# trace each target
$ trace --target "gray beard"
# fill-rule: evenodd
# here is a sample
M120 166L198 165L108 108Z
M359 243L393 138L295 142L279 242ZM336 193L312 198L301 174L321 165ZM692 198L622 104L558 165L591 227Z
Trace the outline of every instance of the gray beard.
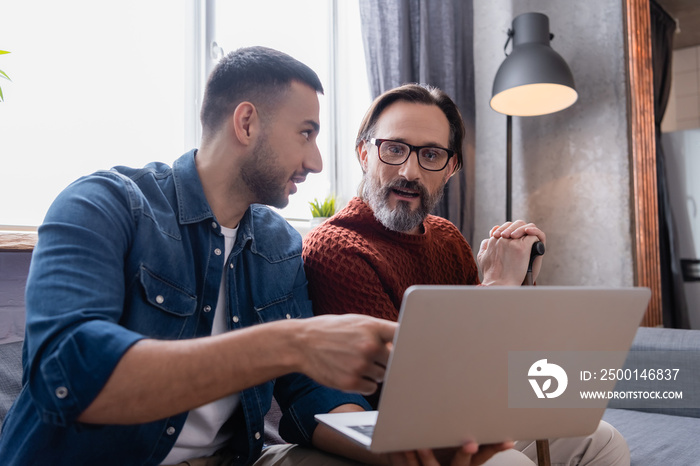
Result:
M423 185L415 181L408 181L404 179L398 179L385 186L380 185L378 179L364 174L363 197L373 211L375 218L386 228L393 231L406 233L420 226L443 196L443 188L438 189L436 193L429 193ZM398 201L396 208L392 210L388 203L389 196L393 188L404 188L418 190L420 194L420 206L413 211L408 203L403 201Z

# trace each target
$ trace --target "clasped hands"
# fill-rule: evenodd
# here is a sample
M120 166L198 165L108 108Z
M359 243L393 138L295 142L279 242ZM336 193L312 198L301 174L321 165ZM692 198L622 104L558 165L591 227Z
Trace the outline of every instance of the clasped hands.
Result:
M501 225L494 226L489 233L489 238L483 240L478 253L477 259L483 275L482 284L487 285L520 286L526 275L532 246L535 242L540 241L546 244L546 235L534 224L518 220L513 222L507 222ZM542 260L541 255L533 262L533 281L535 281L541 268Z

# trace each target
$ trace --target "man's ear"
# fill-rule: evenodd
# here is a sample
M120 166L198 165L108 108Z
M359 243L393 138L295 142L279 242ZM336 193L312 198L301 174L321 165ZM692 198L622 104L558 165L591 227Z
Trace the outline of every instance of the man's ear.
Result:
M359 156L359 160L364 174L368 171L368 146L366 141L361 141L358 146L356 150Z
M254 137L255 130L259 122L259 116L256 108L251 102L241 102L236 108L230 118L231 129L237 140L244 145L249 145Z
M452 157L451 157L446 168L448 174L445 178L445 183L453 176L457 173L456 166L457 168L457 160L456 155Z

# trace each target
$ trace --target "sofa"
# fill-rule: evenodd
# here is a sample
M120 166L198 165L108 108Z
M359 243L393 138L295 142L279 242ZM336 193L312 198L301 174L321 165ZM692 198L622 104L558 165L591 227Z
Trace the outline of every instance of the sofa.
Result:
M616 427L627 440L631 454L631 465L700 465L700 395L700 330L686 330L642 327L637 332L630 354L638 360L635 367L646 368L656 367L677 368L686 376L675 381L660 383L656 383L652 389L682 391L684 395L683 401L676 404L680 407L635 408L631 409L625 407L630 404L623 401L611 400L605 413L603 419ZM615 387L616 391L633 391L649 389L649 383L633 380L619 381ZM630 366L630 356L626 367Z
M604 415L604 419L616 427L627 440L631 453L631 464L640 466L677 465L700 465L700 444L697 440L700 435L700 405L681 408L625 409L622 402L611 401ZM685 330L654 328L639 328L632 347L633 352L647 351L651 354L664 354L666 367L681 367L685 373L700 374L700 330ZM12 402L21 389L21 359L22 341L0 344L0 424ZM687 393L700 393L700 377L692 377L681 385L673 385L673 390L682 390ZM632 380L617 383L616 390L634 390L641 389Z
M13 341L15 342L4 343L0 344L0 425L1 425L8 410L21 389L22 367L21 363L22 341Z

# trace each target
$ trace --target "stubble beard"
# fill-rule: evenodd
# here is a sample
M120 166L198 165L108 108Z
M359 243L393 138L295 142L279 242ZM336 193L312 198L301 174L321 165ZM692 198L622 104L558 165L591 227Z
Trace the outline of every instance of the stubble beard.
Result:
M400 178L383 187L377 178L364 174L363 197L373 211L375 218L386 228L393 231L405 233L409 232L420 226L443 196L444 185L432 194L421 183ZM392 210L389 204L389 197L393 188L404 188L418 191L420 195L420 204L418 208L413 210L408 202L398 200L396 207Z
M277 163L278 158L271 149L266 136L254 147L252 156L247 159L241 167L241 178L251 192L258 203L269 205L280 209L286 207L289 202L289 197L285 192L286 185L290 178Z

